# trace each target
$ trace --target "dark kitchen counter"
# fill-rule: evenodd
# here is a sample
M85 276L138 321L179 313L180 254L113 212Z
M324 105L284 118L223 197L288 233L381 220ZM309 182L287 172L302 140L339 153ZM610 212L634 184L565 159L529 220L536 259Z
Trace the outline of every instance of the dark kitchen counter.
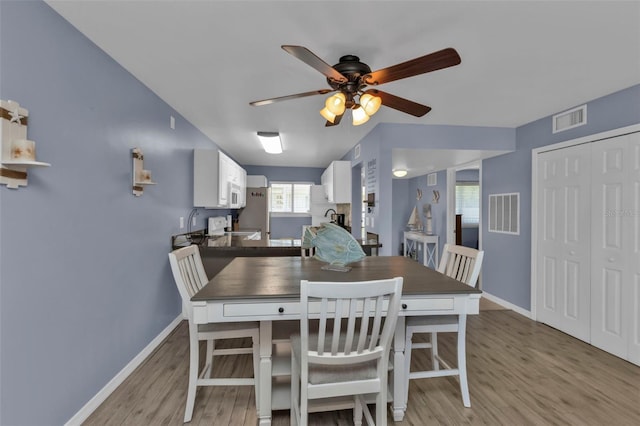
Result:
M193 233L189 234L184 234L172 237L172 248L177 248L187 246L193 244L197 244L200 248L202 254L210 252L223 256L228 253L228 255L236 257L241 256L296 256L300 255L301 239L248 239L246 235L235 235L207 236L202 233Z
M267 256L272 257L295 256L301 256L301 239L269 239L261 240L247 239L247 234L241 235L235 234L210 237L206 235L205 229L194 232L176 235L171 238L172 249L176 249L194 244L199 246L202 259L207 275L211 278L219 272L236 257L260 257ZM368 234L369 239L365 240L357 239L367 255L371 255L373 250L377 255L377 249L382 246L378 243L377 234Z
M246 234L239 235L235 234L227 234L219 236L206 236L204 231L198 231L187 234L181 234L172 237L172 245L173 249L179 248L193 244L197 244L203 254L209 252L222 256L244 257L249 256L299 256L301 247L301 239L286 238L284 239L249 239ZM370 234L370 238L366 240L357 239L367 254L371 255L371 249L377 249L380 245L375 234Z

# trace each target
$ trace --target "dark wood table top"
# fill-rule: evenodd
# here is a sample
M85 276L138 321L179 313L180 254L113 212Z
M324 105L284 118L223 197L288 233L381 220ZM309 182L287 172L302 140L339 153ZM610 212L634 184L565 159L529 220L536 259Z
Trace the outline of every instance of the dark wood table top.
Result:
M222 299L278 298L300 298L299 284L302 279L313 281L335 281L340 282L361 281L392 278L398 276L403 276L403 295L461 294L482 293L478 290L424 266L414 260L400 256L367 256L364 260L350 264L352 270L348 272L341 272L321 270L325 263L311 258L291 257L239 257L230 262L225 268L212 278L206 286L192 297L191 301L202 301Z

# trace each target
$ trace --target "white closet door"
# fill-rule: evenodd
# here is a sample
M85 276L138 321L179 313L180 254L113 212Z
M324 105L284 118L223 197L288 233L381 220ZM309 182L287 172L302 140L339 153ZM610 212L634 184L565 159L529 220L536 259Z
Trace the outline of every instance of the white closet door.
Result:
M628 166L625 156L628 140L625 135L592 143L592 183L593 217L591 282L592 291L591 298L592 309L591 326L591 344L621 357L627 357L627 336L630 318L624 318L624 304L629 295L625 293L627 279L625 267L629 241L628 235L631 231L626 213L628 208L628 198L626 193Z
M589 143L558 150L541 153L538 158L538 232L537 274L538 278L536 308L537 319L551 326L588 342L590 333L590 288L589 284L590 262L590 233L584 231L590 229L590 175L591 157Z
M626 156L628 157L630 172L630 179L628 187L628 191L630 200L629 207L632 209L630 213L630 231L627 236L630 240L628 245L630 249L628 253L627 267L629 271L629 286L630 288L628 300L630 328L628 342L628 355L627 359L635 364L640 365L640 133L629 134L629 143Z

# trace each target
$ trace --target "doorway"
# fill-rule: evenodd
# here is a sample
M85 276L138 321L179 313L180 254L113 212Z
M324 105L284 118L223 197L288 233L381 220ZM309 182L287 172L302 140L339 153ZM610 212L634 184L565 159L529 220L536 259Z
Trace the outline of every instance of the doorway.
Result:
M457 244L477 249L481 248L481 220L482 216L481 193L481 160L447 169L447 244Z

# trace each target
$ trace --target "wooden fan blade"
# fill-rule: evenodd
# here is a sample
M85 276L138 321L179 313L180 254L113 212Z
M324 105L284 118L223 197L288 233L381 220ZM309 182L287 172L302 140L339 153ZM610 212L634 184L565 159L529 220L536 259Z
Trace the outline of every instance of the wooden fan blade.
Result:
M417 117L421 117L428 113L431 109L430 107L385 92L375 89L370 89L365 92L366 93L380 97L383 105Z
M331 89L322 89L320 90L312 91L290 95L274 98L262 100L250 102L250 105L255 106L259 106L271 104L277 102L293 99L311 96L316 95L321 95L329 93L335 91Z
M377 85L441 69L457 65L461 63L461 59L456 50L452 48L447 48L442 50L389 67L375 71L364 76L363 81L369 85Z
M335 118L333 123L327 120L325 124L325 127L329 127L338 125L340 122L344 114L345 113L338 115Z
M303 46L285 45L280 46L290 54L304 62L324 75L328 78L332 79L338 82L346 82L347 78L309 50Z

